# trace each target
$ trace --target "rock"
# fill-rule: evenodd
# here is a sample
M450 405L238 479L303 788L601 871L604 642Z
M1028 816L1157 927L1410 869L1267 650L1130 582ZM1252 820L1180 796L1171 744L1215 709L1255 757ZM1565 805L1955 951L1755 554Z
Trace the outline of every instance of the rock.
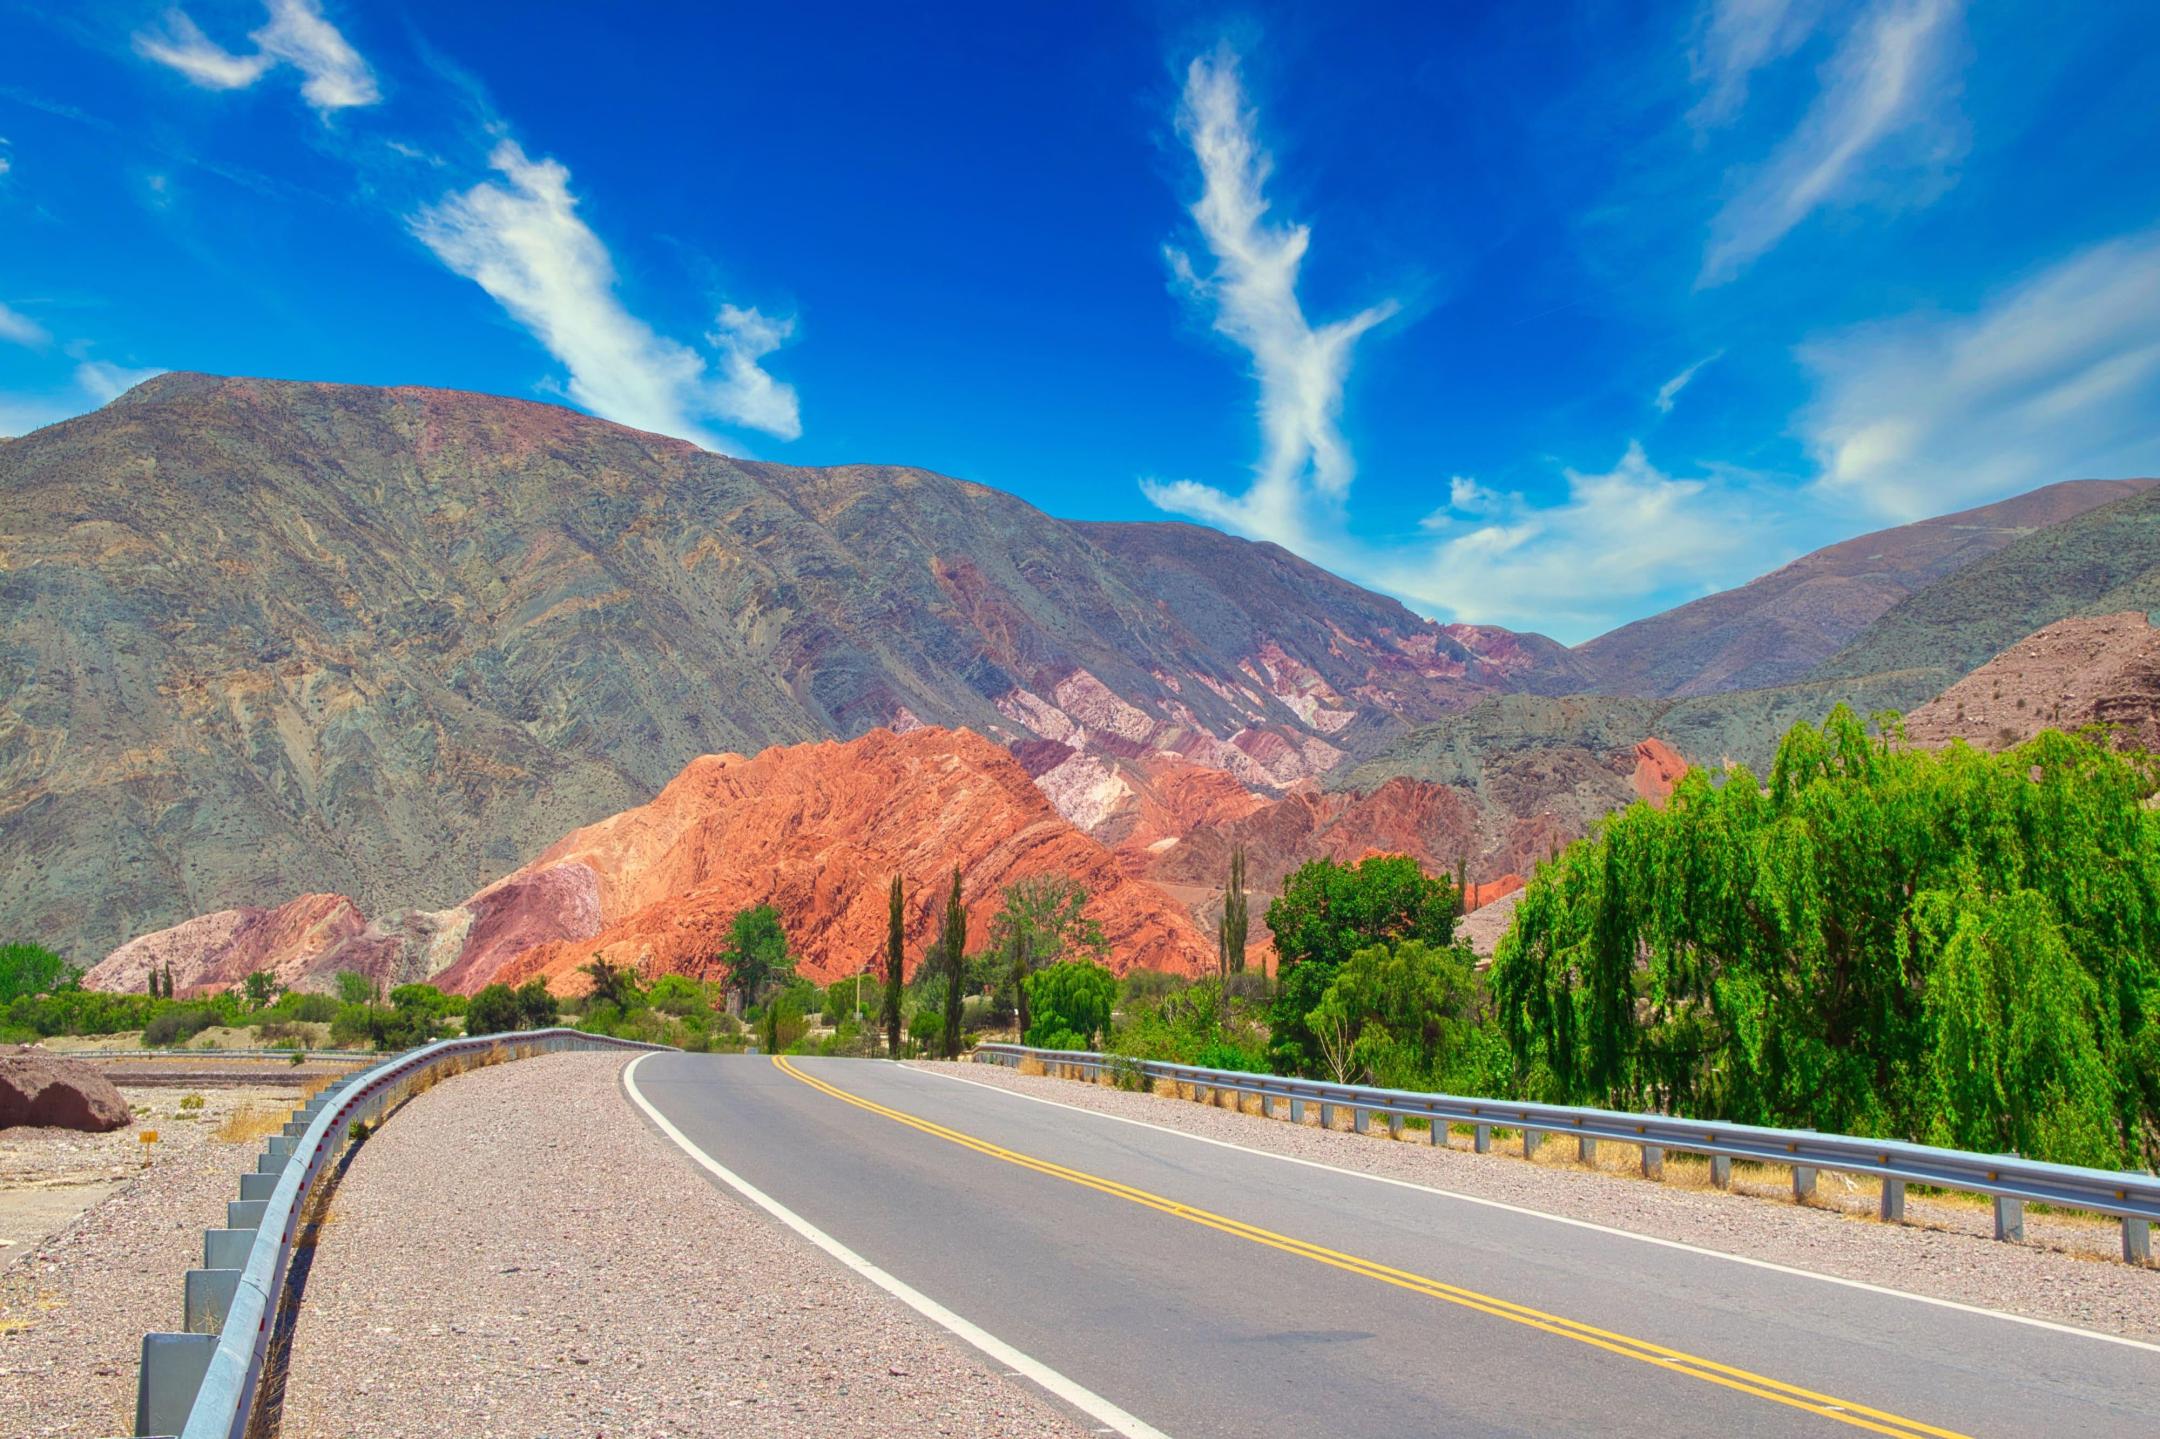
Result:
M0 1129L17 1126L62 1128L100 1133L124 1127L132 1122L131 1110L115 1086L92 1066L79 1061L67 1060L28 1045L0 1053Z
M2044 728L2068 730L2095 723L2114 725L2117 742L2150 750L2160 746L2160 633L2140 610L2102 616L2065 619L2029 635L1905 718L1905 733L1913 743L1935 747L1959 737L1982 748L1999 749L2030 739Z

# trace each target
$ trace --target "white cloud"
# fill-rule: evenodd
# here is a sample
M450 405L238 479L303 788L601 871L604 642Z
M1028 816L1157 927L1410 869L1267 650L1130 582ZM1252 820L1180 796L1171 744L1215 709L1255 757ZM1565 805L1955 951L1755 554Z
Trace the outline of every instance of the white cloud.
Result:
M1451 508L1485 522L1428 545L1366 560L1364 578L1410 601L1438 609L1460 621L1511 624L1578 640L1605 627L1617 609L1675 586L1703 587L1751 543L1750 528L1736 512L1742 502L1709 479L1675 479L1652 466L1639 443L1631 443L1613 471L1599 475L1566 470L1567 498L1543 508L1459 478L1451 486Z
M1724 354L1721 350L1695 362L1663 383L1657 391L1653 401L1655 407L1660 414L1671 414L1680 393L1688 386L1698 372Z
M793 321L771 321L754 310L724 307L711 338L721 361L717 377L697 351L656 333L626 309L615 292L616 275L608 249L578 215L567 168L552 159L530 160L515 142L502 140L489 161L506 183L484 181L409 218L414 234L453 270L477 283L569 370L567 392L575 402L604 417L717 449L722 445L703 422L718 419L793 440L801 431L794 389L761 370L756 362L785 341Z
M167 372L163 367L130 368L102 361L86 361L76 366L75 377L78 388L98 405L108 403L136 385Z
M1731 279L1819 208L1852 199L1869 169L1900 161L1923 172L1942 169L1951 151L1957 67L1951 62L1961 46L1961 0L1881 0L1854 24L1823 71L1821 90L1798 125L1715 216L1698 283L1711 286Z
M1700 12L1690 62L1695 78L1705 86L1705 93L1689 116L1698 126L1727 122L1744 107L1749 79L1755 71L1787 55L1804 42L1822 17L1822 0L1709 0Z
M1239 496L1193 481L1143 482L1148 498L1165 509L1295 547L1318 544L1312 511L1338 508L1351 485L1355 464L1337 423L1355 340L1397 311L1392 299L1316 329L1306 318L1297 296L1299 274L1311 237L1306 225L1270 223L1264 189L1273 164L1256 136L1257 117L1245 102L1234 55L1226 48L1191 61L1176 125L1201 168L1202 192L1189 208L1213 265L1202 275L1185 250L1166 249L1175 280L1197 302L1212 308L1212 326L1250 355L1258 386L1262 452L1251 485Z
M0 340L31 347L41 347L51 342L51 336L42 326L0 302Z
M311 106L325 116L338 109L372 105L382 97L372 69L323 13L317 0L266 0L267 22L249 36L257 50L245 55L229 52L208 37L185 12L176 8L166 12L163 31L143 31L134 37L135 50L146 58L173 68L200 87L218 90L247 89L281 63L298 69L304 77L300 92Z
M1994 298L1971 315L1923 314L1856 328L1803 346L1799 356L1817 380L1817 400L1801 418L1801 431L1820 466L1819 489L1899 519L1932 515L2065 478L2160 473L2160 229L2090 247Z

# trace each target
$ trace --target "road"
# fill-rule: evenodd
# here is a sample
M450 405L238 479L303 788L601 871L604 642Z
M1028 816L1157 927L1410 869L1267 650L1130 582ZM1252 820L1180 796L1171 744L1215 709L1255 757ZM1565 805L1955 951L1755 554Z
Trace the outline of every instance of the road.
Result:
M1749 1265L1216 1144L885 1062L657 1054L637 1061L629 1083L663 1122L712 1161L863 1259L1139 1422L1176 1439L1261 1436L1557 1435L2013 1435L2138 1436L2160 1433L2160 1352Z

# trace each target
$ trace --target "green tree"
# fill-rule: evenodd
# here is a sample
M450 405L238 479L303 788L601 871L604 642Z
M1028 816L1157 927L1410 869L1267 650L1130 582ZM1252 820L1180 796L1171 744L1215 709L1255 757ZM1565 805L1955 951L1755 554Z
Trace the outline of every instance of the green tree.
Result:
M1491 970L1493 999L1515 1061L1515 1086L1532 1097L2022 1151L2037 1157L2136 1165L2160 1158L2160 822L2146 802L2160 786L2160 760L2052 731L1996 756L1957 743L1937 752L1904 745L1894 716L1880 716L1874 737L1842 706L1820 728L1799 724L1783 740L1766 787L1745 770L1685 776L1664 809L1634 805L1536 872Z
M19 998L50 993L60 989L71 987L78 973L58 954L33 943L12 943L0 947L0 1005Z
M966 982L967 913L962 900L961 873L955 867L939 939L939 951L945 979L945 990L940 1038L943 1058L956 1059L961 1049L961 1032Z
M342 1004L368 1004L375 998L375 981L369 976L359 971L341 971L336 975L337 995ZM168 971L166 983L166 991L169 998L171 991L171 979Z
M1031 999L1026 980L1041 967L1073 956L1100 961L1108 950L1099 924L1083 913L1089 896L1085 888L1069 876L1056 873L1027 877L1004 888L1002 910L992 921L992 945L1003 958L1019 1030L1025 1035L1031 1023Z
M1390 947L1375 945L1354 953L1338 970L1307 1022L1320 1044L1329 1076L1339 1082L1365 1082L1392 1088L1425 1089L1442 1087L1453 1062L1478 1022L1473 957L1466 949L1437 947L1415 938Z
M163 967L162 990L162 998L171 999L176 996L174 976L170 961L167 961Z
M597 955L580 969L591 981L587 1002L592 1006L607 1005L619 1010L628 1010L641 997L634 971L631 967L613 965L603 957Z
M777 909L769 904L736 913L731 920L728 943L721 958L728 968L730 984L741 994L744 1006L760 1005L771 990L794 977L794 963Z
M653 1008L678 1017L706 1011L709 1007L703 987L693 980L679 973L668 973L656 980L646 994L647 1003Z
M904 984L905 902L902 877L896 873L892 878L889 895L885 982L882 1019L886 1035L888 1056L900 1058L902 1034L902 993Z
M465 1018L465 1032L469 1036L511 1032L524 1028L519 1004L515 993L508 984L492 983L479 990L470 999Z
M1451 944L1461 899L1451 882L1426 876L1414 861L1404 856L1373 856L1351 866L1324 859L1308 862L1286 880L1282 893L1270 903L1266 918L1275 939L1278 957L1277 984L1270 1010L1269 1064L1280 1073L1319 1074L1328 1066L1324 1047L1308 1022L1341 968L1357 951L1375 946L1390 948L1411 939L1442 950Z
M1042 1048L1080 1050L1091 1049L1109 1025L1119 986L1107 967L1085 960L1061 961L1028 976L1026 983L1032 1021L1023 1038L1026 1044Z
M560 1005L544 978L535 976L517 988L514 994L518 1012L518 1028L530 1030L553 1027L560 1017Z
M1243 974L1245 968L1248 924L1248 904L1245 888L1245 853L1243 845L1233 847L1230 858L1230 871L1223 895L1222 910L1218 925L1218 977L1220 993L1220 1024L1227 1029L1229 1023L1231 976Z
M248 1005L254 1009L266 1008L279 990L274 976L265 971L258 970L248 974L243 981L243 989Z

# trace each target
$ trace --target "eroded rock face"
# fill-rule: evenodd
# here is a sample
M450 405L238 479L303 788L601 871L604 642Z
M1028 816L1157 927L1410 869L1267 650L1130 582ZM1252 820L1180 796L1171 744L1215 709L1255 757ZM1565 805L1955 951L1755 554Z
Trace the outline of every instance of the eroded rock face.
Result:
M2059 621L2024 639L1905 717L1906 738L1917 744L1942 745L1957 737L1984 748L2001 749L2031 738L2044 728L2071 729L2094 722L2114 726L2119 743L2149 749L2160 747L2160 634L2142 611Z
M30 1046L0 1052L0 1127L54 1127L100 1133L124 1127L132 1121L131 1111L115 1086L90 1064L58 1057Z

